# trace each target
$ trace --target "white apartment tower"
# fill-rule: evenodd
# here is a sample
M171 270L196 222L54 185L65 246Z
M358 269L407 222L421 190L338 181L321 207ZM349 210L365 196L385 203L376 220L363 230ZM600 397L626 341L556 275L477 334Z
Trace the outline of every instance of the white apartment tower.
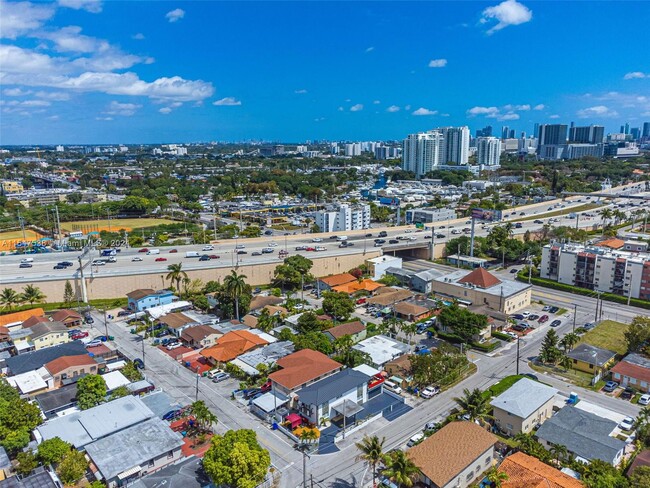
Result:
M410 134L403 142L403 155L402 168L407 171L411 171L415 173L417 177L422 177L439 165L444 164L443 160L444 148L444 136L439 130L433 130L425 133Z
M362 151L361 143L347 143L349 144L345 144L345 156L360 156Z
M477 140L477 161L480 166L494 166L499 165L500 161L501 147L501 140L495 137L479 137Z
M325 210L316 212L314 216L314 222L319 228L321 232L334 232L367 229L370 225L370 205L363 205L356 207L352 207L346 204L342 204L337 210L327 211Z
M446 127L439 129L442 133L445 141L445 146L443 164L467 165L469 156L470 133L469 129L466 125L461 127Z

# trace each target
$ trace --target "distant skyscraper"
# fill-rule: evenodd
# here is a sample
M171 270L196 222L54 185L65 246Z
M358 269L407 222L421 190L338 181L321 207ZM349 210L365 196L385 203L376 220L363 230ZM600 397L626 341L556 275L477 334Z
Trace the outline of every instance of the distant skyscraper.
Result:
M620 133L627 134L625 135L630 134L630 128L629 123L625 123L625 125L621 125Z
M402 164L402 169L414 172L417 177L421 177L442 163L444 148L444 136L438 129L424 133L411 134L403 141Z
M491 137L492 135L492 126L488 125L482 129L478 129L476 132L476 137Z
M539 136L539 128L540 124L539 123L535 123L534 126L533 137L538 138Z
M569 141L573 143L598 144L603 142L604 136L604 126L591 125L590 126L576 127L571 127L569 133Z
M500 161L501 149L501 140L495 137L482 137L477 139L477 160L479 165L491 166L498 165Z
M512 139L516 137L516 133L515 129L510 129L507 137Z
M438 129L442 134L444 138L444 151L442 164L447 164L452 163L458 165L467 165L469 156L470 131L466 125L461 127L446 127Z
M501 137L501 139L507 139L509 135L509 127L507 126L502 126Z
M563 124L543 124L539 126L539 145L552 145L565 144L567 137L567 125Z
M362 151L361 150L361 143L348 143L350 144L345 144L345 156L360 156Z
M630 134L631 134L633 139L636 140L640 139L641 137L641 132L640 128L631 128L630 130Z
M645 122L643 125L642 137L650 137L650 122Z

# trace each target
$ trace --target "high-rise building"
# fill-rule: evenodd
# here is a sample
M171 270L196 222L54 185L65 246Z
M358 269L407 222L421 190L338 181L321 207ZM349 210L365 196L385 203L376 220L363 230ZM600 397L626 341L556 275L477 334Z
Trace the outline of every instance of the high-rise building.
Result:
M591 125L590 126L578 127L571 127L569 133L569 142L575 143L594 144L599 144L603 142L604 138L604 126Z
M536 123L534 124L533 137L538 138L539 136L539 128L540 124L538 123Z
M493 128L489 125L481 129L476 130L476 137L491 137Z
M447 164L452 163L456 165L467 165L469 156L470 131L466 125L461 127L444 127L437 130L442 132L444 139L444 151L442 164Z
M345 144L345 156L360 156L362 151L361 150L361 143L348 143L350 144Z
M620 129L620 133L625 134L627 134L626 135L630 133L630 128L629 123L625 123L624 125L621 125Z
M641 137L641 132L640 128L631 128L630 131L630 133L632 137L632 139L637 140L639 140Z
M60 145L57 145L56 148L56 152L64 152L64 146Z
M402 164L402 168L407 171L411 171L415 173L417 177L421 177L442 163L444 148L444 136L438 129L424 133L411 134L403 141Z
M355 207L346 204L342 204L337 210L325 210L316 212L314 216L314 222L319 228L321 232L330 232L356 230L366 229L370 227L370 205L363 205Z
M650 137L650 122L644 122L643 126L642 137Z
M557 145L566 143L567 135L567 124L543 124L539 126L539 145Z
M501 152L501 140L495 137L481 137L477 139L477 160L479 165L492 166L499 165Z
M510 139L516 138L516 133L515 129L510 129L508 134L508 138L512 138Z
M509 135L509 127L507 126L502 126L501 135L501 139L507 139Z

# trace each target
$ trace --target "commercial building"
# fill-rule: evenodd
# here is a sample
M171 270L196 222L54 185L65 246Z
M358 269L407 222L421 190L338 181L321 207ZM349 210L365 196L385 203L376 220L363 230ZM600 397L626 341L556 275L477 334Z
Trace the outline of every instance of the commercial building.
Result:
M6 180L2 180L0 183L1 185L2 195L6 195L18 193L23 193L24 189L23 185L18 181Z
M588 143L583 144L567 144L561 157L564 159L578 159L584 157L602 157L604 153L604 145L601 143Z
M407 210L406 215L406 221L408 224L417 223L427 223L442 222L455 219L457 218L455 209L444 207L442 208L424 208Z
M369 228L371 213L369 205L351 206L347 204L341 204L337 210L327 210L319 211L314 214L314 224L317 225L321 232L336 232L354 230L360 230Z
M500 163L500 157L502 148L501 144L501 140L495 137L479 137L477 140L477 161L479 165L490 166L498 166Z
M540 146L545 145L562 145L566 144L567 136L567 130L568 126L564 124L541 124L539 127L539 133L538 137Z
M367 259L365 263L368 269L368 274L371 275L373 280L379 280L385 276L388 268L402 268L402 258L394 256L385 255L374 258Z
M601 144L604 140L604 126L591 125L589 126L575 127L571 127L569 131L569 143L592 144Z

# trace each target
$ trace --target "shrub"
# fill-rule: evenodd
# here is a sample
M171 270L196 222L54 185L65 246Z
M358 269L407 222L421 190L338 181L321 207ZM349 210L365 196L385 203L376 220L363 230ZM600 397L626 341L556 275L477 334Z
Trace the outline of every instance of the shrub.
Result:
M514 338L509 335L502 332L497 331L493 331L491 335L496 338L509 342L513 340L513 339Z

